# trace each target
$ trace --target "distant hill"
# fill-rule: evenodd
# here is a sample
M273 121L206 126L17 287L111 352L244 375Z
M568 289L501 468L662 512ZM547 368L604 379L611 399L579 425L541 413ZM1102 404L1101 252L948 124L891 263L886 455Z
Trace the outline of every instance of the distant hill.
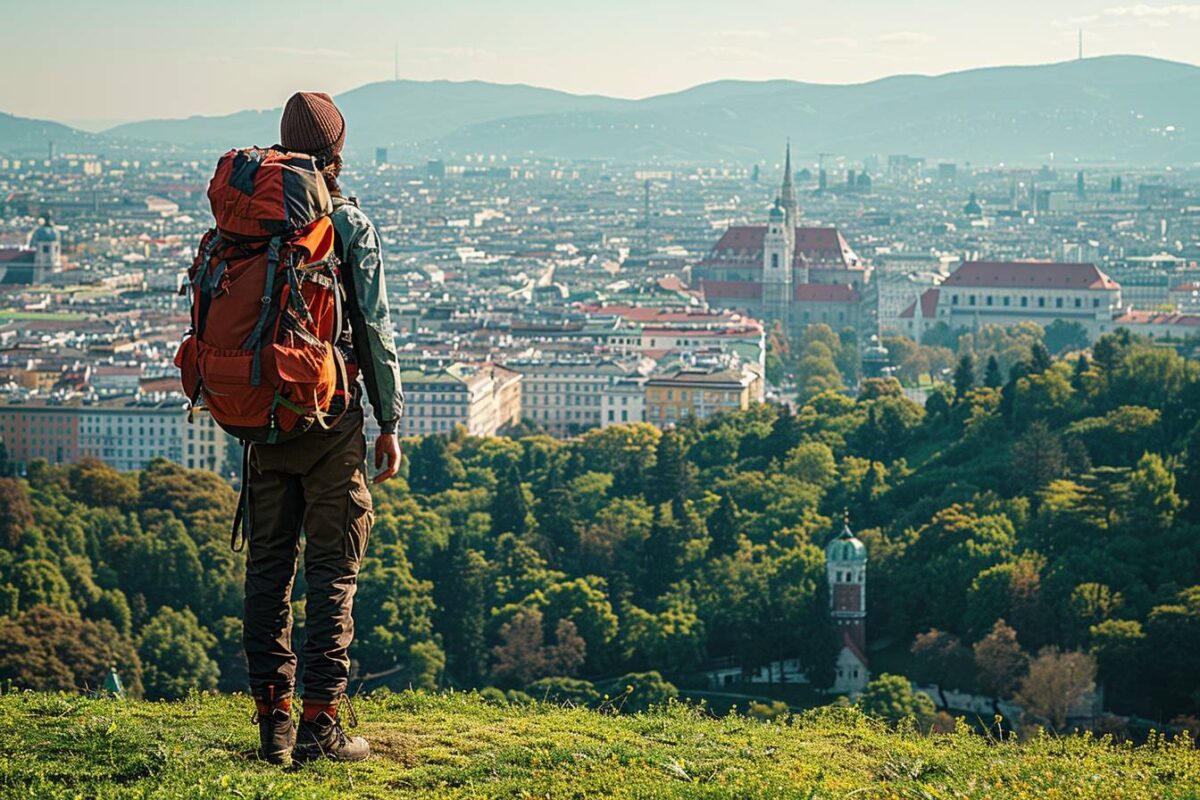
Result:
M0 157L19 158L43 158L47 156L49 143L53 142L57 152L62 153L76 151L93 151L102 138L55 122L19 117L0 112Z
M687 160L778 158L782 138L788 134L799 152L810 157L821 151L849 156L901 153L992 163L999 161L1041 163L1051 158L1142 163L1174 163L1200 160L1200 67L1136 57L1109 57L1046 66L981 69L935 77L900 76L858 85L834 86L781 81L762 83L724 81L641 101L622 111L507 118L467 127L441 137L437 143L447 151L528 152L611 158L627 155Z
M417 149L423 141L449 135L474 125L542 114L569 114L583 111L598 112L633 107L632 101L573 95L559 91L520 85L504 85L473 81L466 82L405 80L368 84L337 96L336 100L351 126L351 146L368 155L378 146ZM108 131L111 135L191 146L228 146L232 143L268 145L277 143L280 108L261 111L246 111L219 117L195 117L179 120L155 120L123 124Z
M550 89L472 81L389 81L365 85L337 97L350 123L348 155L369 159L376 147L389 147L397 157L455 156L473 152L640 161L777 160L783 137L790 136L801 159L824 151L853 158L896 153L988 163L1000 161L1039 164L1051 159L1122 163L1183 163L1200 161L1200 67L1137 56L1110 56L1040 66L983 68L937 76L897 76L861 84L833 85L788 81L720 81L640 100L575 95ZM274 144L279 116L278 108L220 116L127 123L104 132L111 139L153 143L155 148L214 153L235 144ZM0 117L0 153L9 141Z

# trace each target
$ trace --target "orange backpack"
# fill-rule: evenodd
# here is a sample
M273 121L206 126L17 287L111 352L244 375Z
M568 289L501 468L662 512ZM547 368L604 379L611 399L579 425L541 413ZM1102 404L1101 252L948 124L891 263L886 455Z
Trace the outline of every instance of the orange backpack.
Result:
M205 233L181 293L191 294L191 328L174 357L193 410L203 406L222 428L245 443L276 443L292 438L313 426L332 427L327 413L334 396L347 388L346 366L335 343L342 329L342 296L331 220L332 202L317 162L309 155L254 148L230 151L221 157L207 192L217 227Z

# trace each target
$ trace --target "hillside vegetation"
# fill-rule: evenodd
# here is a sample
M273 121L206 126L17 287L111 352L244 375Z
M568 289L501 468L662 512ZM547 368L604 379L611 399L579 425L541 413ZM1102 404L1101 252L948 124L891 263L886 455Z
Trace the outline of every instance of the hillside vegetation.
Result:
M408 693L357 701L361 732L372 740L376 756L360 766L324 764L293 770L271 767L251 759L257 731L248 721L249 703L244 697L195 697L176 703L125 702L49 694L17 694L0 697L0 791L5 797L54 798L500 798L900 798L1179 799L1200 797L1200 754L1186 738L1171 742L1156 738L1143 747L1118 746L1086 737L1036 738L1024 743L992 743L974 734L893 733L849 709L835 709L765 724L734 715L718 720L681 705L627 717L545 705L495 706L475 695Z
M1051 358L1063 341L1036 328L986 329L959 338L954 385L937 388L923 407L908 400L894 381L868 380L852 398L854 342L816 325L792 343L772 341L772 368L793 373L803 392L796 412L767 404L701 421L687 418L665 432L645 424L614 426L562 442L530 428L487 440L456 433L406 441L405 476L375 489L375 528L358 584L352 688L482 689L511 701L550 697L592 707L634 685L625 713L706 689L705 668L717 658L753 673L777 659L797 658L816 689L832 684L838 640L829 619L824 546L840 529L844 512L869 551L867 629L877 708L901 706L933 726L933 709L911 706L906 683L884 673L1019 702L1029 725L1068 726L1068 708L1102 684L1108 711L1195 730L1200 724L1195 668L1200 646L1200 367L1175 352L1118 333L1099 340L1088 357ZM245 691L241 635L243 556L229 552L228 528L236 495L219 476L157 461L130 475L91 461L64 467L34 463L22 477L0 477L0 678L23 690L75 690L97 686L115 665L131 696L173 700L199 690ZM736 683L726 690L805 706L830 699L792 687ZM954 359L955 353L937 344L906 352L890 339L898 363ZM295 637L304 637L304 586L298 582L294 601ZM1067 686L1055 680L1067 667L1075 677ZM1151 722L1128 726L1137 737Z

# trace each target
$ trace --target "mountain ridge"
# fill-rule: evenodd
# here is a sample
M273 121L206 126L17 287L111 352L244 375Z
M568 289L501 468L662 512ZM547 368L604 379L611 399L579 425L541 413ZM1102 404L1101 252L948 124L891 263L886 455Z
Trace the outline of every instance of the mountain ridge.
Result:
M574 93L522 83L500 84L480 80L384 81L369 83L336 96L350 124L349 158L369 158L376 147L389 147L398 158L453 157L476 152L503 155L652 161L775 160L781 139L789 135L801 160L825 151L855 159L871 154L908 153L955 160L1039 163L1055 156L1093 163L1169 163L1200 160L1200 103L1200 66L1143 56L1112 55L1050 64L989 66L934 75L899 74L851 84L812 83L787 79L760 80L724 79L638 99ZM273 144L277 138L278 107L218 115L130 122L105 130L92 142L111 146L150 143L167 151L216 153L232 145ZM0 128L0 154L8 142Z

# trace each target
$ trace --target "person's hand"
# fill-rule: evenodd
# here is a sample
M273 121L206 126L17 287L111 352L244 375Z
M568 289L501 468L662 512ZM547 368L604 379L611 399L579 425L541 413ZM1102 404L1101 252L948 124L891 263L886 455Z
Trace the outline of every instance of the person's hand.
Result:
M382 433L376 438L374 464L376 469L380 470L371 481L375 484L381 483L393 477L398 471L402 456L397 437L393 434Z

